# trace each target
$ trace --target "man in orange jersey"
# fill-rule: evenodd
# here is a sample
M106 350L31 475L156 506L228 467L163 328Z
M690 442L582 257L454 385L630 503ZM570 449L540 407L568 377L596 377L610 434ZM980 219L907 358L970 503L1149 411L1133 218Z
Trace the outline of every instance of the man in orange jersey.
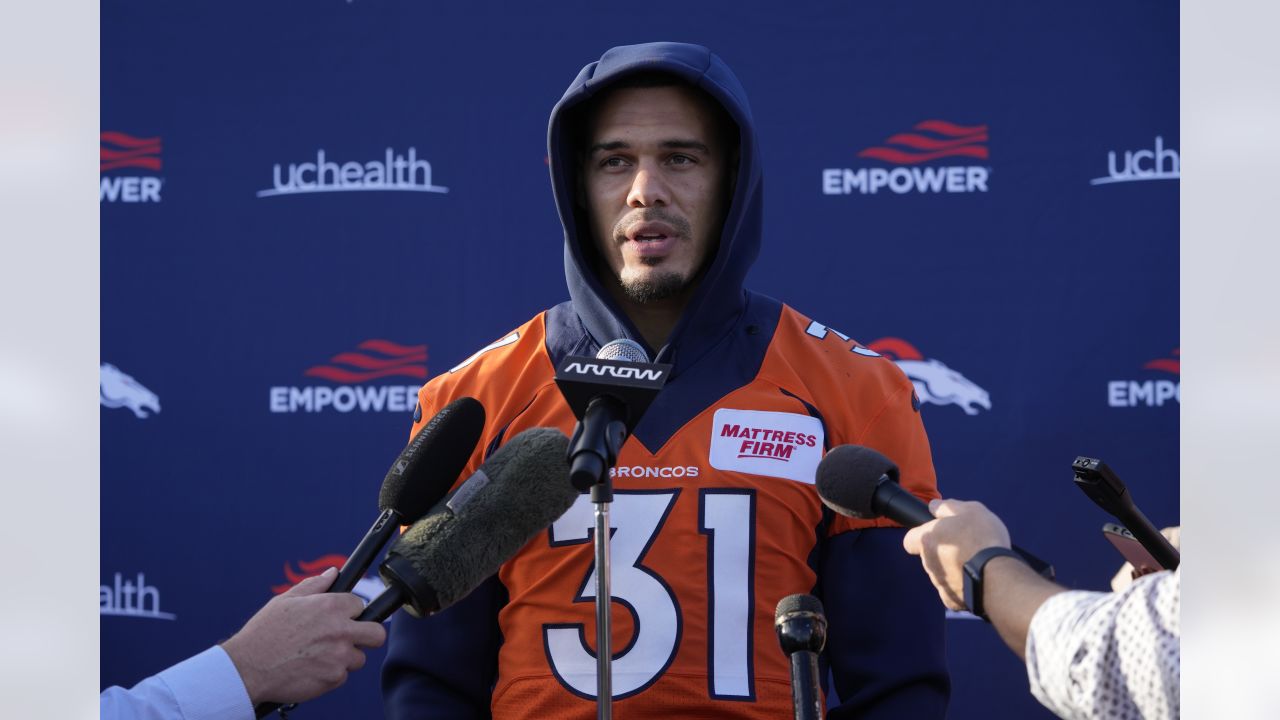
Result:
M829 639L821 663L832 672L839 701L830 717L943 717L950 689L942 643L944 615L929 584L900 551L903 531L887 521L859 521L833 515L818 501L813 475L825 449L848 442L874 447L899 463L903 485L926 501L938 496L929 449L910 382L892 362L770 298L744 290L743 281L762 243L762 177L749 107L740 83L717 56L694 44L654 43L614 48L582 70L553 111L548 134L552 183L565 231L565 264L571 300L540 314L421 389L414 430L452 399L469 394L484 403L488 418L483 439L464 477L506 438L535 425L571 431L576 420L554 383L554 367L567 355L594 355L600 346L619 338L640 343L656 361L673 365L670 379L624 446L613 473L612 602L614 712L621 717L673 716L779 718L791 714L790 667L773 633L772 618L778 599L797 592L819 595L829 614ZM385 707L389 718L590 718L595 716L593 507L586 495L467 599L429 619L400 616L393 623L383 677Z

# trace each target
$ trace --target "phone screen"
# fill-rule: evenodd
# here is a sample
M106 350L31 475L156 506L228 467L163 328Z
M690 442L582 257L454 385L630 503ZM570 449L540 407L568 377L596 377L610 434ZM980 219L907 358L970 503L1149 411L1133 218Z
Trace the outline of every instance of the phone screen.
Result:
M1124 558L1132 565L1139 575L1157 571L1162 569L1161 565L1141 543L1124 527L1114 523L1107 523L1102 530L1104 535Z

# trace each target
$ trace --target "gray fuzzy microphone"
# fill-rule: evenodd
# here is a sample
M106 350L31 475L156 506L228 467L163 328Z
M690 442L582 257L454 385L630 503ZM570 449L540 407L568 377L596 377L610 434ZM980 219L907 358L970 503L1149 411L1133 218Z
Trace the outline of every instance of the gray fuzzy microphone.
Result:
M383 620L402 605L413 616L424 616L449 606L466 596L532 539L567 511L580 494L570 483L566 455L568 440L558 429L534 428L518 434L499 449L449 497L406 531L391 548L379 572L389 589L372 602L359 619Z

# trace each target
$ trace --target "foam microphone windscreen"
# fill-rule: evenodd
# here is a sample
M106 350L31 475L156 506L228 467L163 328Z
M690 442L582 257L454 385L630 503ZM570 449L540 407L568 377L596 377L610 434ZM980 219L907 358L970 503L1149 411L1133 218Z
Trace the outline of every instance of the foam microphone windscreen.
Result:
M831 450L820 462L816 472L816 484L819 495L824 503L840 514L857 518L870 519L879 517L880 513L873 505L873 499L881 478L886 474L893 483L898 483L899 471L895 463L882 454L870 448L854 445L841 445Z
M410 441L385 476L379 495L379 511L391 509L399 513L404 524L416 521L448 492L465 466L481 436L485 421L485 411L480 402L470 397L461 397L450 403L432 418Z
M569 441L559 429L535 428L520 433L498 449L449 499L406 531L388 553L388 562L383 565L384 580L404 586L411 598L405 609L417 617L445 608L466 596L532 539L567 511L580 495L570 482L566 455ZM411 573L397 570L409 566Z
M812 595L806 594L794 594L785 597L779 601L775 611L775 623L779 622L788 617L798 613L815 613L820 615L824 613L824 609L820 600Z

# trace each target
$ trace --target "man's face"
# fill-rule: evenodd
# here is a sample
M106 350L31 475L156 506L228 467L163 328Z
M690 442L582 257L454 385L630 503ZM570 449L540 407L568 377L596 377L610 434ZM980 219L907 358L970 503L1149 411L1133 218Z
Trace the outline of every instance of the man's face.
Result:
M650 88L625 88L614 91L600 104L591 126L583 176L589 223L596 245L612 276L631 300L642 303L675 297L687 290L716 246L724 219L726 152L722 139L716 136L713 111L692 87L675 86Z

